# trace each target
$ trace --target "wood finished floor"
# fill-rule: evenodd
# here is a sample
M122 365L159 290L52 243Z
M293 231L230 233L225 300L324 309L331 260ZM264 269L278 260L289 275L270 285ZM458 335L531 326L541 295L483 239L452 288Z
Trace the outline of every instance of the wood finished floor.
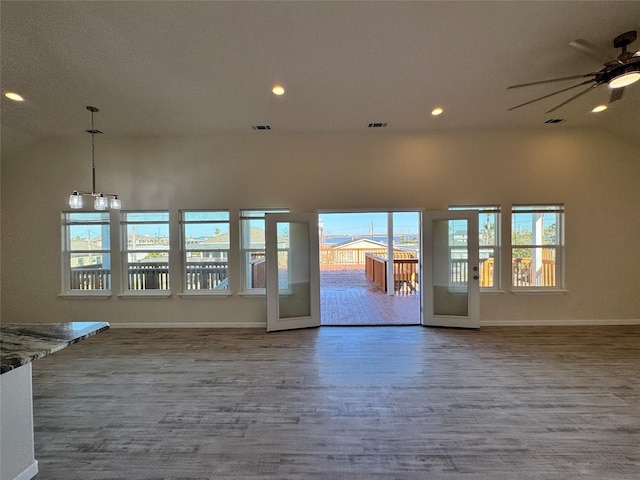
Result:
M287 479L295 480L398 479L494 480L499 479L640 479L640 327L484 328L478 331L410 327L333 327L266 334L257 329L111 330L34 363L34 396L36 455L41 465L37 480L194 480Z
M405 294L401 293L391 296L387 295L384 290L367 278L363 266L322 265L320 271L321 325L357 326L370 325L416 325L420 323L420 303L419 294Z

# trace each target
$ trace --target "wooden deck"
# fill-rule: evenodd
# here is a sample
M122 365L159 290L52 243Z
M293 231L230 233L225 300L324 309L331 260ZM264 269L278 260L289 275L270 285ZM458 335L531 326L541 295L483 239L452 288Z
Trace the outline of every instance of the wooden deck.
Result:
M321 319L321 325L340 325L345 326L368 325L414 325L419 324L419 295L413 294L388 296L382 289L367 278L365 274L364 265L322 265L320 269Z

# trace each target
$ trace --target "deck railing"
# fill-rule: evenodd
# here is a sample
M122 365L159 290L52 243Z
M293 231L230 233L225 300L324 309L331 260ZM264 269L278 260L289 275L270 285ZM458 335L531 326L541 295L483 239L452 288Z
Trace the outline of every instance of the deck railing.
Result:
M228 261L216 262L188 262L186 270L186 290L195 290L224 288L228 274ZM169 269L167 264L149 263L130 264L127 270L128 289L134 290L169 289ZM77 290L109 289L111 285L111 271L100 266L71 268L70 289Z
M228 275L228 261L209 261L207 262L188 262L186 269L186 290L204 290L221 289L226 288Z
M412 294L416 293L418 289L418 258L404 258L404 252L401 252L400 258L395 258L395 253L393 262L394 270L394 292ZM386 257L381 256L370 253L365 253L365 273L370 280L379 286L386 292L388 292L387 272L388 266L388 261Z
M365 258L367 254L370 254L382 257L386 257L387 253L387 248L344 248L320 247L320 265L365 265ZM394 253L394 258L412 258L415 256L414 252L397 250Z
M110 269L103 269L102 266L93 266L89 267L79 267L71 268L70 283L71 289L78 290L109 290L111 287L111 274Z
M333 251L322 256L321 264L329 265L328 259L334 260L337 265L363 265L367 276L386 290L386 252L367 252L360 249L352 249L351 255L348 251L334 255ZM187 265L185 290L195 290L225 288L228 275L228 262L191 262ZM512 280L514 286L556 286L556 263L554 258L543 258L541 268L538 272L532 271L532 258L519 258L512 261ZM169 274L168 265L149 262L130 265L127 272L128 287L134 290L159 289L169 289ZM71 268L70 285L71 290L99 290L111 288L111 271L100 266ZM401 287L409 291L418 287L418 260L414 258L405 258L412 252L397 252L394 256L394 279L397 289ZM452 286L466 286L468 275L467 261L453 259L450 265L450 281ZM265 258L256 258L251 263L253 288L264 288L266 284ZM480 287L492 287L494 263L493 258L480 261ZM369 261L373 262L373 258L379 259L383 266L368 265Z
M537 272L532 267L532 258L520 258L512 260L512 272L513 286L556 286L556 264L555 259L547 258L542 259L541 269Z

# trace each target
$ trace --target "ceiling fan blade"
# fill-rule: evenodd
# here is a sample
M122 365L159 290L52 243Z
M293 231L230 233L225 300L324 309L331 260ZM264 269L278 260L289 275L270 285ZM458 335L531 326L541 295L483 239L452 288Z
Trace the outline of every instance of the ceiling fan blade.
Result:
M594 73L590 73L586 74L578 75L564 77L560 77L552 79L545 80L515 85L507 87L507 89L511 89L536 85L566 80L590 77L594 77L598 74Z
M619 59L613 58L608 54L604 52L589 42L585 40L581 39L577 39L568 43L569 45L585 53L593 58L606 65L611 63L616 64L624 64Z
M586 89L573 96L564 102L551 109L544 113L549 113L553 112L563 106L583 95L587 93L592 89L598 86L598 84L597 83L590 86Z
M624 87L620 88L611 89L611 93L609 103L612 103L621 99L623 95L624 91Z
M593 80L587 80L587 81L579 83L570 87L565 88L551 93L537 98L521 104L507 109L510 111L530 104L550 97L555 95L589 83L593 83ZM591 88L598 84L594 84L588 88Z

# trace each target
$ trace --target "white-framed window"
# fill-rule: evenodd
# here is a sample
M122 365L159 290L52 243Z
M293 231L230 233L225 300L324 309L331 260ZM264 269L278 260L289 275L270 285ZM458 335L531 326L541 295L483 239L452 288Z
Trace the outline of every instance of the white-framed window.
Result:
M548 205L512 205L511 240L512 274L512 287L528 289L558 289L564 287L564 204L550 204Z
M110 217L109 212L62 212L62 270L63 274L62 285L63 292L95 291L111 291Z
M450 210L478 210L479 242L479 278L481 291L498 290L501 284L500 271L501 258L500 251L501 226L500 219L501 210L499 205L458 205L449 207Z
M229 212L225 210L195 211L181 211L182 247L184 292L206 291L214 293L228 290L230 236Z
M127 211L122 213L122 226L125 280L123 284L128 291L169 290L169 257L170 247L169 224L169 211Z
M242 292L249 293L265 293L266 284L265 217L266 213L288 213L288 209L265 209L261 210L240 210L240 242L242 273Z

